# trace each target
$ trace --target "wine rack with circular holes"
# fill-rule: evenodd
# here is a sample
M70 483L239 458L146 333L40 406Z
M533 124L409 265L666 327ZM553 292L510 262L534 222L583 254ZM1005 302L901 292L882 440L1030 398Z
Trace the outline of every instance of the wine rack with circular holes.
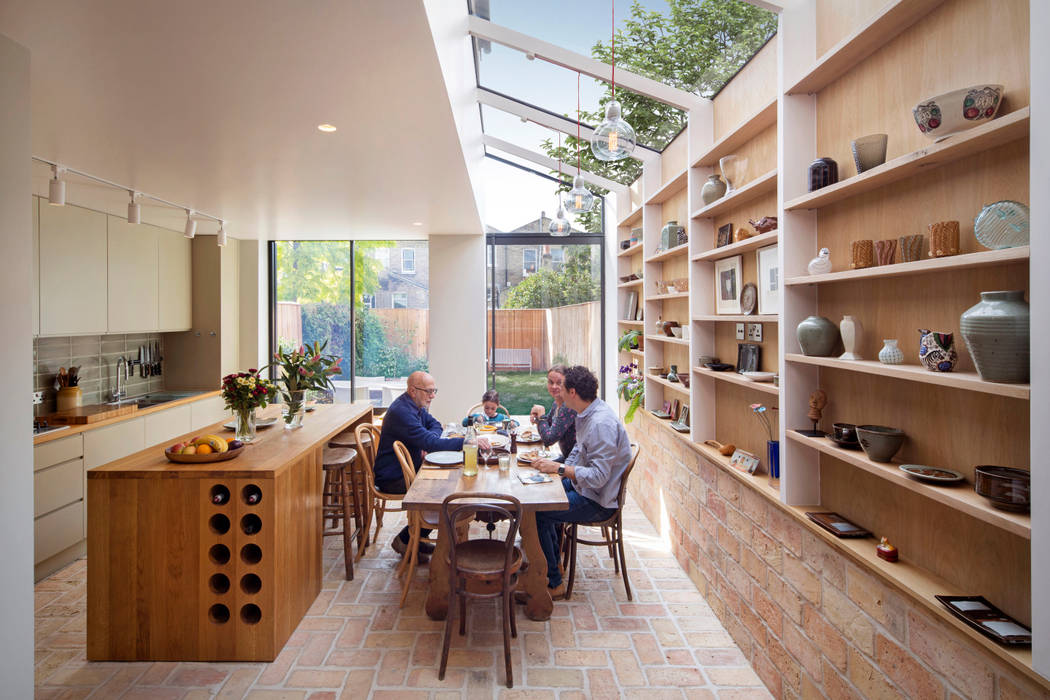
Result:
M239 628L243 631L263 623L273 610L265 603L266 555L263 534L268 524L272 527L264 494L265 483L261 480L236 479L204 483L203 488L205 524L201 539L205 555L201 572L206 592L202 600L211 629L216 632Z

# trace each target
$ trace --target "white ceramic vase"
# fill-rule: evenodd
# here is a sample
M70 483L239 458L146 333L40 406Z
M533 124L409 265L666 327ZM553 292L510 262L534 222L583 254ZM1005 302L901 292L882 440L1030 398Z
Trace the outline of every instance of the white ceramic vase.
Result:
M905 361L903 353L898 346L898 339L883 339L884 345L878 354L878 358L881 363L891 365L901 364Z
M849 315L845 315L840 322L839 326L845 352L838 358L844 360L859 360L863 359L857 350L862 344L862 337L863 331L862 324L853 317Z

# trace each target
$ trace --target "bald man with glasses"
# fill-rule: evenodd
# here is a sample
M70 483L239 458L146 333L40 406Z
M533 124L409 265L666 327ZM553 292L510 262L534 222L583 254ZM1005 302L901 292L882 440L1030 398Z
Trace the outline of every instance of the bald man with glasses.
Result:
M450 451L462 450L463 438L441 438L442 426L429 412L429 407L438 391L433 377L426 372L416 371L408 377L406 391L392 402L384 416L374 468L376 488L386 493L405 493L407 489L399 462L393 448L394 441L401 441L409 450L415 470L418 472L423 460L423 452ZM403 556L409 542L409 532L407 526L393 539L391 547ZM420 555L428 555L433 551L433 545L421 541L419 549ZM430 535L430 530L421 530L423 537ZM425 561L425 556L420 561Z

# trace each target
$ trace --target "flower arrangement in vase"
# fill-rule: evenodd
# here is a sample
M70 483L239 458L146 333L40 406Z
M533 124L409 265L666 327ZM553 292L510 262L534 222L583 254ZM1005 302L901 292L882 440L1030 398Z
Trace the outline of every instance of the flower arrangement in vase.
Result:
M234 412L236 425L235 438L242 442L250 442L255 436L255 409L264 408L276 398L277 388L273 382L259 376L259 369L252 368L244 372L227 375L222 380L222 394L225 404L225 408Z
M617 394L620 398L628 403L628 408L624 415L624 422L629 423L633 420L634 416L644 397L644 380L640 373L636 361L619 367L619 379L617 389Z
M749 405L751 409L766 431L768 439L767 442L767 463L770 478L779 479L779 441L774 439L773 423L770 418L769 413L777 410L777 407L767 407L759 403Z
M305 411L305 395L307 391L334 389L330 376L341 373L340 365L342 357L323 354L328 341L323 344L315 342L313 346L301 345L296 349L288 351L281 347L274 355L274 361L269 366L279 368L282 374L278 379L278 386L285 406L284 413L285 428L292 429L301 427L303 415Z

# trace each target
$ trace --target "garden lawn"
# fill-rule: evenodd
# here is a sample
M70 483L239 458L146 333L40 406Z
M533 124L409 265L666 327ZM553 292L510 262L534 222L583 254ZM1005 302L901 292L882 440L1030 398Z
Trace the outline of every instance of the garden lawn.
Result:
M511 372L497 371L495 375L495 381L494 388L500 393L500 402L507 408L511 415L527 415L534 404L541 404L549 410L552 400L546 388L546 375L543 371L525 372Z

